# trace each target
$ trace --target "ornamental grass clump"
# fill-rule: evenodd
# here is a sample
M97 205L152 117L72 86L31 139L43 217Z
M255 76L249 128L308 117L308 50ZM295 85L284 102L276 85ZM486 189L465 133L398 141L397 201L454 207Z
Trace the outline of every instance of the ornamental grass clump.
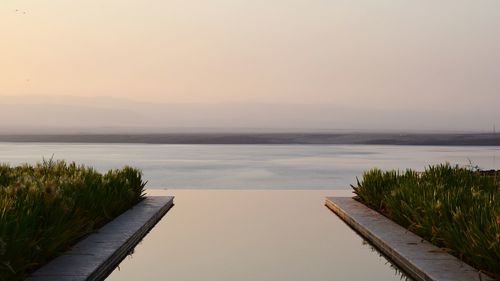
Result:
M353 186L356 199L377 210L398 223L426 239L446 251L473 265L484 272L498 278L500 274L500 173L485 173L476 169L464 168L445 164L428 167L424 172L419 173L409 170L403 172L397 171L382 171L377 168L364 173L361 182L357 181L357 186Z
M111 170L103 175L91 168L61 161L54 161L50 160L34 165L23 165L14 167L4 164L0 166L0 280L21 280L30 272L56 255L64 251L80 238L106 223L143 199L145 183L142 179L141 172L129 166L119 170Z

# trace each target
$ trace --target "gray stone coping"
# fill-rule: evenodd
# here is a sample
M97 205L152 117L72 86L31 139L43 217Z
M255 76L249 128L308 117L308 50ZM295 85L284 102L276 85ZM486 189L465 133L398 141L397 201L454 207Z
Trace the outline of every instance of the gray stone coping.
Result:
M36 271L25 280L30 281L79 281L102 280L108 276L115 268L148 232L165 214L173 205L173 197L167 196L148 196L136 205L75 245L67 252L53 260Z
M404 228L391 220L361 203L349 197L328 197L326 200L326 206L334 212L349 225L377 248L402 269L413 278L417 280L434 281L468 281L475 280L479 281L494 280L453 256L440 250L441 249Z

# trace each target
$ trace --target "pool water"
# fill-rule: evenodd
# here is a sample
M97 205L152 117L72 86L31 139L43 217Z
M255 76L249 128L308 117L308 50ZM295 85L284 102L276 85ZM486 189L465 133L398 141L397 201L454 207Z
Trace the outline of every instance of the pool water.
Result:
M175 195L175 205L135 249L131 255L124 259L106 280L294 280L407 280L404 275L360 237L324 205L325 196L348 196L350 191L326 190L151 190L152 194Z

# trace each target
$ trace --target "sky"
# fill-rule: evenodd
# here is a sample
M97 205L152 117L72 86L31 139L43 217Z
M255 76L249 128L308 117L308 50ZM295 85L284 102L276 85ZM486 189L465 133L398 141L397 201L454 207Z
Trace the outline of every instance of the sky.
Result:
M137 127L149 125L156 127L200 127L329 129L458 130L489 131L495 123L500 127L500 15L500 1L478 1L444 0L440 1L362 0L341 1L333 0L247 0L149 0L67 1L3 0L0 6L0 107L0 127L86 127L127 126L119 120L126 119ZM86 121L85 114L68 118L65 110L54 110L48 118L42 112L58 107L101 112L99 120Z

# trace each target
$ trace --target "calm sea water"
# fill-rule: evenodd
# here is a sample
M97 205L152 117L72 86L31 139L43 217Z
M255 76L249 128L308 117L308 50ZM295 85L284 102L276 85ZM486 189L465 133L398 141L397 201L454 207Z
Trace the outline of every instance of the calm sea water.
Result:
M386 169L404 169L409 168L422 170L428 165L446 162L453 164L466 165L472 164L484 169L500 169L500 147L448 147L426 146L386 146L364 145L161 145L139 144L80 144L0 143L0 162L14 164L39 162L44 158L64 159L90 165L101 171L126 165L131 165L142 169L149 188L202 189L347 189L365 170L375 167Z

